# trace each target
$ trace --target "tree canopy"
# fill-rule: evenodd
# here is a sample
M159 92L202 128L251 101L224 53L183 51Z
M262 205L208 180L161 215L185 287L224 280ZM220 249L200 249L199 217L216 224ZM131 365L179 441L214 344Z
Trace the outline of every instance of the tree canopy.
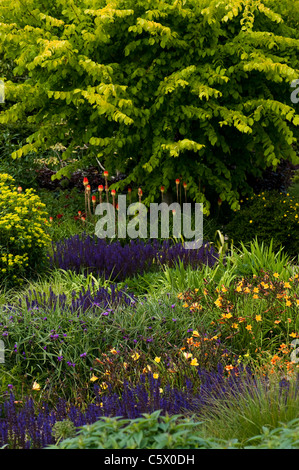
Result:
M230 0L15 0L13 9L10 0L0 0L0 53L4 60L12 64L14 77L5 81L6 104L0 115L0 123L25 122L36 126L24 145L12 155L15 159L32 152L43 151L59 143L65 147L62 157L70 163L57 174L66 175L77 167L93 163L98 159L106 170L112 173L117 170L125 174L126 178L114 186L120 190L128 184L144 185L144 202L151 202L159 195L161 184L168 190L180 176L188 185L188 193L195 202L204 202L208 214L210 205L203 188L210 188L233 209L238 209L240 196L248 191L247 174L259 176L266 167L275 166L283 159L297 163L295 130L299 123L299 116L291 99L291 82L299 78L299 35L297 30L299 16L293 2L284 0L276 5L275 0ZM83 160L72 161L78 147L85 148Z

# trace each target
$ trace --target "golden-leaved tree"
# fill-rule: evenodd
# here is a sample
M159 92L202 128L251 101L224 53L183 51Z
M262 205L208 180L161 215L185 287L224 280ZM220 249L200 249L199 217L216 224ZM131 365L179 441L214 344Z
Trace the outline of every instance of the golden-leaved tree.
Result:
M34 125L34 132L27 138L27 143L14 152L13 157L20 158L30 152L41 152L60 142L65 148L62 157L69 163L58 175L67 174L79 166L89 165L97 160L111 173L117 169L128 176L114 187L120 190L128 184L144 185L145 202L151 202L159 195L161 184L167 190L178 177L187 182L189 198L205 204L205 212L210 212L209 189L233 208L238 209L240 196L248 191L247 175L259 176L264 168L277 165L283 158L296 163L296 139L294 132L299 123L296 105L291 100L291 83L299 77L299 54L298 15L292 14L293 2L285 0L276 5L274 0L27 0L15 0L12 9L10 0L0 0L0 55L13 65L13 73L19 80L8 79L5 84L6 104L0 115L0 123L25 122ZM71 161L77 147L86 148L83 160Z

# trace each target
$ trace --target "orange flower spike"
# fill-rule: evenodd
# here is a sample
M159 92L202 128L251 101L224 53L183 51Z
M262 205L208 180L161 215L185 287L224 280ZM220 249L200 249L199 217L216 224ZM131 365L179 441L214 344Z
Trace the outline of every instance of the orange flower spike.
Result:
M115 198L116 192L113 188L111 191L111 193L113 200L113 206L115 209Z
M183 182L183 185L185 193L185 202L187 202L187 183L185 182Z
M94 194L92 197L93 210L95 214L96 199L96 197Z
M87 185L86 186L87 202L88 206L88 210L89 214L91 214L90 201L91 186L89 184Z
M102 202L102 193L104 189L103 185L99 185L98 187L99 195L100 205Z
M143 193L141 188L138 188L139 203L141 203L141 200Z
M131 187L128 187L127 192L128 190L129 197L129 201L131 205L132 190Z
M105 187L107 202L109 201L108 192L108 175L109 175L108 171L105 170L103 174L105 179Z
M180 179L177 178L175 181L176 185L177 197L177 202L179 199L179 193L178 195L179 189Z
M87 214L87 205L88 207L87 198L88 200L87 191L87 187L89 183L87 177L84 177L83 179L83 183L85 190L84 195L85 193L85 214Z

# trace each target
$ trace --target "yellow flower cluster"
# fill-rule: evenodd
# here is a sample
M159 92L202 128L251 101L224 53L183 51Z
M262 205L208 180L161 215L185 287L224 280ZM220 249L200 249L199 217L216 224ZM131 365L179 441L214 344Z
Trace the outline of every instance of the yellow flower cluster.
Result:
M6 254L2 255L0 259L2 266L6 266L1 268L1 273L6 273L8 269L15 267L19 265L28 266L28 257L26 254L22 255L14 255L10 253L9 254L5 253Z
M40 200L39 196L35 194L34 189L28 189L23 192L21 187L16 189L14 179L8 174L0 173L0 279L14 283L21 282L20 275L24 273L30 266L31 262L39 262L42 254L51 241L50 237L45 231L48 223L46 219L45 205Z

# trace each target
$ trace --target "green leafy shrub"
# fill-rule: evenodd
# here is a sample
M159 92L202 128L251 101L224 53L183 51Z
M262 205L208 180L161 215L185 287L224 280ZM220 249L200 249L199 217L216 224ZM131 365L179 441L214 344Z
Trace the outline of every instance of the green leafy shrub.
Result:
M26 141L26 137L32 133L34 129L29 125L23 122L15 126L14 124L8 123L5 125L0 125L0 172L4 173L8 173L24 188L33 188L37 189L36 170L42 166L38 161L34 152L32 152L25 156L23 160L11 158L11 154L18 149L21 145L25 145Z
M299 169L296 171L292 180L292 183L289 189L290 193L290 195L296 199L298 202L299 200Z
M189 449L193 448L210 449L231 449L235 448L254 449L294 449L299 448L299 418L272 429L266 426L262 426L262 432L242 442L238 438L220 439L212 436L207 436L201 431L202 423L192 418L187 418L180 416L164 417L160 416L160 410L150 414L146 414L141 418L131 420L118 417L110 418L105 417L90 425L86 425L81 428L75 437L65 439L59 433L60 441L56 444L46 448L51 449L178 449Z
M261 434L253 437L253 438L248 440L248 443L255 442L255 445L250 446L246 446L247 449L253 448L264 449L299 449L299 419L297 418L289 422L271 430L268 426L263 426Z
M284 247L284 249L291 257L297 257L299 250L299 203L294 200L289 194L285 194L274 191L269 192L263 192L246 199L243 203L240 211L236 212L232 219L225 228L226 233L236 246L249 242L256 238L260 241L270 244L273 239L272 247L274 251Z
M46 266L47 259L46 254L46 248L49 244L50 240L50 236L46 233L47 215L44 209L45 205L41 202L39 197L35 193L33 189L27 189L24 193L21 188L16 189L15 185L15 181L10 175L1 173L0 176L0 283L8 285L16 285L22 283L22 277L29 277Z
M160 409L151 414L144 414L143 417L132 420L128 419L104 417L90 425L83 426L77 436L72 439L66 439L57 446L50 446L50 448L69 449L146 449L171 449L182 448L186 449L197 448L206 448L210 447L208 443L194 433L194 428L199 426L200 423L179 415L167 416L160 416Z

